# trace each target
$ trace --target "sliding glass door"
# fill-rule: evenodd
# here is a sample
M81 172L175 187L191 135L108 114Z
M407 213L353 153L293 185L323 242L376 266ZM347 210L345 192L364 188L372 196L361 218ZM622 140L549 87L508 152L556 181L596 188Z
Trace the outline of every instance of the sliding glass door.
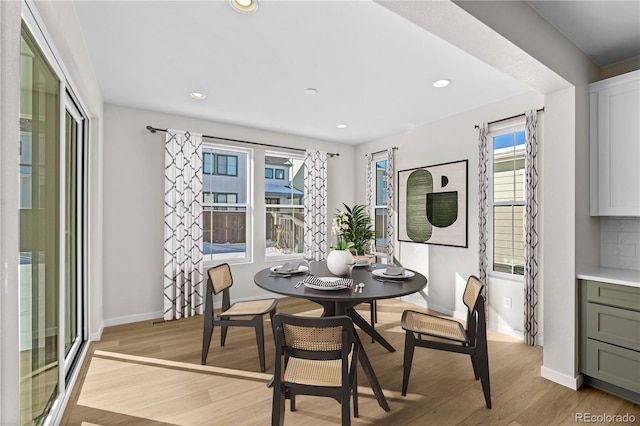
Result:
M67 391L67 381L82 346L86 339L84 308L86 249L84 237L86 224L85 169L86 121L67 90L60 70L53 67L27 26L23 24L21 36L20 139L20 224L19 247L20 252L19 281L20 303L20 407L22 424L44 424L56 400Z

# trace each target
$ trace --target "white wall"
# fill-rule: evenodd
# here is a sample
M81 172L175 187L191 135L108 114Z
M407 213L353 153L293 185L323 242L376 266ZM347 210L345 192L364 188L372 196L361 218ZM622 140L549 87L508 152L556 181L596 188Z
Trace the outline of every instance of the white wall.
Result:
M574 46L559 32L522 1L467 1L455 3L486 24L570 84L570 87L553 87L539 90L545 94L546 122L544 131L546 148L543 158L545 166L544 184L548 189L541 198L544 208L542 219L543 236L547 240L543 243L542 296L544 303L544 341L542 376L572 388L578 388L581 383L577 359L577 297L576 272L582 268L599 265L599 224L597 218L589 217L589 101L588 84L599 78L599 70L595 64ZM521 76L512 74L516 78L526 78L526 69Z
M186 130L214 136L252 141L296 148L310 148L341 154L328 160L328 221L342 202L352 203L354 198L353 146L276 133L107 104L105 108L104 133L104 318L107 325L161 317L163 309L163 273L164 133L151 134L144 128L148 126ZM232 265L233 278L232 299L248 299L267 294L253 283L253 277L259 270L278 263L273 261L267 262L264 257L264 172L255 172L258 184L255 188L254 263ZM242 145L254 149L255 170L264 170L264 148L259 146Z
M404 266L417 269L429 278L426 301L429 308L461 317L466 316L466 310L460 301L467 277L478 274L478 151L477 145L478 131L473 127L477 124L524 113L525 110L541 108L544 100L543 95L534 91L490 104L480 108L421 126L404 134L390 137L359 145L356 151L356 183L358 188L365 188L366 153L378 151L390 146L398 146L395 156L395 167L397 171L468 159L468 248L464 248L412 243L400 243L397 247L397 257ZM495 293L492 279L489 303L492 328L523 330L522 305L516 306L517 300L522 300L522 283L510 282L506 285L496 284ZM510 296L514 301L512 312L503 313L502 302L504 296ZM356 201L365 203L363 190ZM539 141L543 146L544 141L541 137ZM408 300L416 301L415 297Z

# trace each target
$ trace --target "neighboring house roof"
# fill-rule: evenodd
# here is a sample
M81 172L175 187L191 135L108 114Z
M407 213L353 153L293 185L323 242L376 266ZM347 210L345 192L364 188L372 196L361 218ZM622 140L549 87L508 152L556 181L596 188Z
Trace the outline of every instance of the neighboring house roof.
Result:
M304 195L304 193L294 188L288 186L269 184L265 184L265 193L286 194L291 194L295 195L300 196Z

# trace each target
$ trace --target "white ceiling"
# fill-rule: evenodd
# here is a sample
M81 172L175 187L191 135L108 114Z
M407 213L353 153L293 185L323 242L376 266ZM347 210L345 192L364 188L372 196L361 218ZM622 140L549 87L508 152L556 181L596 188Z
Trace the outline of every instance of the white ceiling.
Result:
M254 14L240 14L224 1L76 1L75 6L101 88L105 102L345 143L357 143L408 130L422 124L530 90L529 88L381 6L369 1L260 1L259 8ZM443 78L451 79L451 85L442 89L433 88L433 81ZM190 99L189 92L204 92L208 97L201 101ZM318 89L317 95L304 94L307 88ZM349 126L345 129L336 128L341 122Z
M570 40L577 47L585 53L595 62L603 67L634 57L640 56L640 1L636 0L615 1L611 0L591 0L587 1L527 1L530 6Z
M231 8L228 0L206 1L76 1L75 6L101 88L105 102L297 135L354 144L406 131L422 124L530 90L526 86L370 0L344 1L289 1L261 0L257 12L242 15ZM640 1L592 1L528 1L529 5L602 66L640 54ZM443 89L433 88L433 81L443 78L450 79L453 84ZM204 92L208 97L200 102L189 98L189 92ZM318 89L317 95L304 94L307 88ZM336 128L341 123L349 125L345 130Z

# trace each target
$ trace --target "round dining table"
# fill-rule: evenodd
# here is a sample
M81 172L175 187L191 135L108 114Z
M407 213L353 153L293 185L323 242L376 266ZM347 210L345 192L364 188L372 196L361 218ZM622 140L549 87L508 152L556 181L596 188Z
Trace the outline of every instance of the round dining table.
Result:
M287 274L274 273L273 268L266 268L257 273L254 278L255 284L265 290L282 295L307 299L323 306L323 316L348 315L359 328L364 331L389 351L395 351L392 345L377 332L374 327L361 316L354 307L361 303L376 300L394 298L418 292L424 289L427 283L426 277L418 272L407 270L408 277L400 279L396 278L388 278L374 274L373 270L387 268L382 264L374 264L369 267L355 267L352 272L354 287L337 290L319 290L305 286L301 282L312 272L317 278L328 277L336 278L328 269L325 261L311 262L311 271L301 273ZM356 335L361 348L359 360L381 407L386 411L390 410L363 346ZM359 284L363 284L361 292Z
M360 293L356 288L335 290L318 290L302 285L295 285L305 278L308 274L275 274L270 267L255 274L254 280L257 286L271 292L288 296L307 299L322 305L324 309L323 316L344 315L350 316L356 325L368 334L377 342L381 344L389 351L395 351L392 345L385 340L353 307L361 303L376 300L394 298L415 293L424 289L427 283L426 277L418 272L406 270L414 276L405 279L387 278L373 274L373 269L384 269L387 265L379 264L374 264L370 267L354 267L352 275L355 285L364 284ZM328 269L325 261L312 262L311 270L316 277L335 277Z

